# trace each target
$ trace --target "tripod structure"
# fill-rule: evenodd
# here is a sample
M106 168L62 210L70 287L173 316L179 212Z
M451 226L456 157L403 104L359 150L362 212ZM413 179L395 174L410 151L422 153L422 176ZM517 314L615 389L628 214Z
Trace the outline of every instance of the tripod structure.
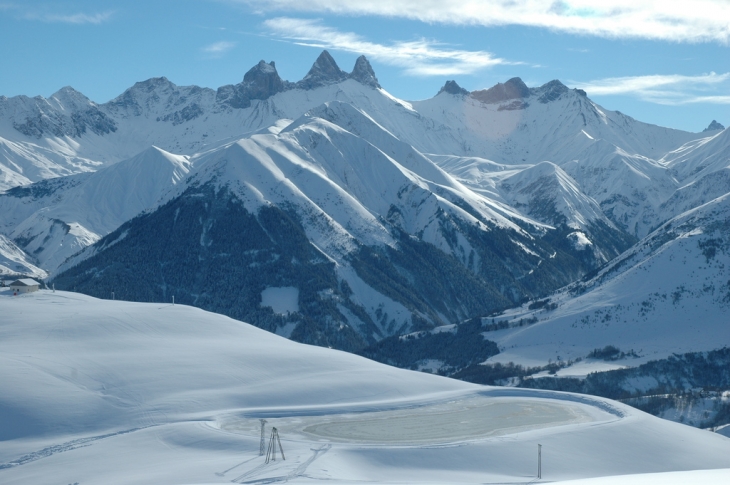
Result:
M261 425L260 447L260 456L264 456L266 448L265 443L265 423L268 422L264 419L260 419Z
M281 444L277 428L273 426L267 453L265 463L267 464L271 461L276 461L277 445L282 455L282 460L285 460L283 449Z

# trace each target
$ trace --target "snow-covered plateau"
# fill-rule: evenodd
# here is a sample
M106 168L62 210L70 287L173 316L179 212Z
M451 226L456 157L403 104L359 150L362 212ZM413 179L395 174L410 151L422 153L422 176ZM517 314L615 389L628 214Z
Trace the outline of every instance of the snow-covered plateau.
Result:
M187 306L100 300L76 293L42 290L17 297L0 290L0 388L0 481L5 484L92 484L331 483L523 483L536 481L540 444L542 481L597 479L579 483L725 483L730 475L730 440L723 436L656 418L617 402L575 394L479 386L437 376L385 366L347 353L295 343L236 320ZM274 426L282 442L275 461L260 455L260 419L266 419L266 449Z

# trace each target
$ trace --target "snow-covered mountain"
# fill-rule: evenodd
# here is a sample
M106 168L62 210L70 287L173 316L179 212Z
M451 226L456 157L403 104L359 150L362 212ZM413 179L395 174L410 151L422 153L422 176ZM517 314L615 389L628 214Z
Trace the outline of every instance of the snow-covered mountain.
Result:
M162 250L157 261L191 265L176 277L158 271L127 297L145 299L177 298L236 316L299 338L322 342L341 334L340 323L354 331L337 344L350 348L394 333L459 321L553 291L612 259L665 220L726 193L728 130L695 134L649 125L596 105L581 90L571 90L558 81L530 89L517 77L486 90L469 93L450 80L434 98L417 102L400 101L383 90L365 57L359 58L351 74L341 70L325 50L304 79L295 83L280 79L274 63L260 62L246 73L241 83L214 89L177 86L162 77L138 83L107 104L97 104L68 87L48 98L0 98L0 134L6 155L3 162L6 185L44 179L0 193L0 229L45 270L52 271L80 249L99 244L67 261L64 270L81 263L66 283L78 286L82 266L93 294L106 295L141 271L153 271L153 247ZM298 288L301 312L308 300L329 319L315 338L296 317L260 309L259 302L265 288ZM219 300L220 290L205 289L227 281L219 276L234 248L244 253L240 268L267 267L272 279L247 280L246 301ZM185 233L180 249L160 235L159 227L170 225ZM97 275L111 265L126 274L100 285ZM252 234L250 241L234 241L228 233L236 224ZM115 265L108 250L124 259L136 253L135 267ZM305 280L317 273L318 289L303 297Z
M648 125L596 105L581 90L571 90L558 81L530 89L517 77L487 90L468 93L450 80L433 99L410 103L395 98L383 90L365 57L359 58L351 74L341 70L325 50L304 79L295 83L280 79L274 63L261 62L248 71L241 83L218 88L179 87L162 77L139 83L108 103L97 105L67 87L50 98L3 98L1 136L31 153L54 149L65 157L93 160L96 166L78 164L78 171L105 168L10 189L0 196L0 229L50 272L80 249L99 243L65 263L67 287L83 286L100 296L116 291L141 270L154 273L126 297L147 300L178 298L300 338L352 348L394 333L462 320L553 291L612 259L661 222L706 200L685 187L694 182L679 173L721 173L726 131L695 134ZM267 268L272 278L246 279L246 297L235 304L211 285L225 285L223 259L242 251L236 266ZM258 306L265 288L297 288L300 311L314 301L310 324ZM178 276L154 269L153 247L170 268L186 263ZM317 332L304 331L325 307L328 316ZM235 242L228 233L237 223L252 239ZM305 280L314 274L320 283L304 297ZM134 260L137 267L114 264L110 254ZM185 233L179 248L165 238L176 231ZM714 195L722 195L721 177L713 176ZM105 284L90 276L102 271L109 279ZM294 230L296 242L281 239ZM340 324L353 331L343 338ZM162 238L158 228L171 224Z
M437 134L444 130L453 135L459 146L451 146L432 136L431 140L439 140L432 150L425 147L418 147L428 152L467 156L476 156L507 164L534 163L549 160L559 165L577 158L580 153L598 139L614 145L629 153L656 158L686 142L701 137L699 135L642 123L621 113L604 109L590 100L583 91L568 88L556 79L538 88L529 88L517 77L491 88L467 94L450 89L444 89L434 98L410 104L422 116L435 120L438 124Z
M164 193L185 177L191 167L187 157L170 154L154 146L134 157L91 173L87 172L73 175L45 180L31 185L15 187L0 194L0 233L5 233L37 260L38 265L51 273L68 257L93 243L142 211L155 206Z
M518 77L489 89L469 93L450 80L433 99L415 102L399 101L381 88L366 58L359 57L351 74L341 70L325 50L305 77L297 83L281 80L273 63L260 62L246 73L242 82L215 90L193 86L180 87L161 77L138 83L108 103L97 104L67 86L48 98L0 98L1 189L93 169L135 156L153 145L172 153L191 156L276 124L281 119L294 119L327 102L338 101L354 106L395 137L423 153L454 157L475 157L514 167L530 166L549 160L573 177L583 194L595 200L612 223L635 237L641 237L664 219L676 215L659 208L682 185L676 173L682 154L695 151L691 163L681 163L685 173L718 151L718 143L709 143L704 155L695 148L723 135L715 129L698 135L641 123L621 113L609 111L595 104L581 90L571 90L556 80L537 88L528 88Z
M246 73L241 83L222 87L216 90L194 86L179 87L163 77L137 83L116 98L104 104L96 104L70 87L63 88L49 98L17 96L12 98L0 97L0 142L4 148L0 163L3 177L1 189L73 173L91 170L129 158L153 145L174 153L191 155L231 138L269 126L282 118L295 119L310 109L327 101L342 100L383 111L398 101L381 89L367 59L359 57L352 72L348 74L341 71L325 50L302 81L293 83L280 79L273 62L260 62Z
M100 296L112 294L135 300L159 301L172 298L231 315L300 340L354 350L391 334L463 320L559 288L608 259L602 251L586 252L585 245L575 244L575 229L557 228L537 221L466 187L413 147L399 140L364 112L347 103L331 102L311 110L299 119L274 126L193 158L191 175L169 192L159 207L127 223L85 251L71 258L54 280L58 288L74 288ZM298 305L290 314L278 314L260 303L271 288L294 288ZM629 245L620 231L606 222L605 229L619 245L606 251L612 258ZM230 294L227 287L235 280L241 292Z
M633 367L651 360L664 359L676 354L714 350L726 346L730 339L727 315L730 304L730 286L726 269L730 263L730 193L669 220L591 277L568 287L549 297L549 305L531 303L482 320L486 324L503 321L510 327L513 322L528 321L530 325L489 332L487 337L498 343L502 352L489 360L493 362L513 362L525 365L543 365L558 358L564 362L585 359L593 350L612 346L625 353L623 358L611 360L610 368ZM575 363L580 375L585 375L592 370L607 370L606 363L596 359L593 369L585 362ZM654 385L649 381L634 383L639 388ZM574 370L568 367L560 372L564 375L575 375Z
M31 257L20 248L10 239L0 233L0 277L19 275L29 275L36 278L43 279L49 276L47 272L33 264Z

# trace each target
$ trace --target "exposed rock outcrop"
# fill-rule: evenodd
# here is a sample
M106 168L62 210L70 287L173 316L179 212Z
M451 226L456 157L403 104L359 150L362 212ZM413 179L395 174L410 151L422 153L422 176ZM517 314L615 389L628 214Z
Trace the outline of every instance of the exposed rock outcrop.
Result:
M439 91L437 95L445 92L446 93L454 95L468 95L470 91L468 91L457 84L457 82L453 80L448 80L445 84Z

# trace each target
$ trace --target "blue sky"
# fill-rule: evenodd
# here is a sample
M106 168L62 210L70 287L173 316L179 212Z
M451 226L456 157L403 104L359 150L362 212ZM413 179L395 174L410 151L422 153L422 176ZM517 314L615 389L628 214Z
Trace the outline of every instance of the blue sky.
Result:
M431 97L450 78L469 90L485 88L519 75L530 87L558 78L570 87L584 88L592 99L608 109L619 110L644 122L699 132L713 119L730 126L730 0L661 1L643 0L588 1L500 0L496 1L448 0L370 0L366 3L341 0L164 0L132 1L82 0L30 1L0 0L0 95L48 95L69 84L98 103L107 102L138 81L162 75L179 85L196 85L214 88L239 82L247 70L260 60L275 61L281 77L292 81L301 80L323 47L329 50L343 70L350 71L358 55L368 56L383 87L399 98L414 100Z

